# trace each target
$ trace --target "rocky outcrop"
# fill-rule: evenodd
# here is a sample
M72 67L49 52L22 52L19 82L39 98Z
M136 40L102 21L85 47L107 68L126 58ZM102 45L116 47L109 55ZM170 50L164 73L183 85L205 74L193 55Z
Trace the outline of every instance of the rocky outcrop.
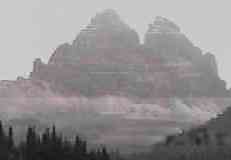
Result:
M186 43L188 42L185 37L181 32L179 27L169 20L165 18L161 17L156 17L155 21L152 23L154 24L150 24L148 30L145 35L144 45L148 48L152 48L153 49L155 53L160 54L163 56L166 54L171 53L171 55L166 55L174 57L179 56L181 47L182 47L186 44L181 44L183 43L181 42ZM178 44L181 43L180 45Z
M171 68L176 67L181 73L177 75L177 80L179 84L176 90L180 92L187 89L186 94L190 92L193 96L197 95L199 96L206 95L213 96L223 95L227 94L226 85L219 77L218 74L216 61L214 55L209 53L203 54L201 50L197 47L192 44L182 32L181 34L180 28L171 21L161 17L157 17L154 22L154 23L150 25L148 30L145 36L145 40L144 45L150 52L163 58L168 64L172 66Z
M71 56L70 54L72 47L70 44L66 43L64 44L59 46L51 56L49 60L48 64L53 65L57 65L61 66L65 64L68 64L71 60Z
M106 10L105 12L99 13L93 18L91 20L90 24L86 26L86 28L82 30L73 43L73 46L80 49L85 49L106 48L121 48L134 47L138 45L139 45L139 41L138 34L120 19L120 18L114 10Z
M214 55L210 53L207 53L205 54L203 60L204 58L204 62L203 65L204 63L204 68L207 68L209 73L216 75L214 76L218 76L218 69L215 56Z
M215 57L211 54L203 54L199 48L194 46L180 30L178 26L166 18L161 17L157 17L153 24L149 25L149 28L145 36L145 43L140 45L137 33L121 20L121 18L112 10L106 10L92 18L90 24L85 27L79 34L72 44L64 44L58 47L52 55L47 65L43 64L40 60L36 60L34 64L34 70L31 75L32 79L44 80L50 83L53 89L65 94L77 95L81 94L85 96L120 95L144 98L182 96L194 96L198 97L203 96L227 96L226 83L219 78L217 68Z

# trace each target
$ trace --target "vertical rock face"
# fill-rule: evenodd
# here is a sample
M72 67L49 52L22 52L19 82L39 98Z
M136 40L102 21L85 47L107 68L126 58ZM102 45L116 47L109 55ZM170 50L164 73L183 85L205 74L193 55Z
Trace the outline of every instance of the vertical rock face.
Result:
M184 52L187 48L185 47L192 47L192 45L186 37L181 32L179 27L168 19L161 17L156 17L156 18L153 24L150 24L148 30L145 35L145 40L144 45L149 48L152 48L154 52L159 54L162 56L166 56L174 58L181 56L181 57L188 53L188 51Z
M40 80L44 80L49 82L53 88L61 88L62 92L69 92L87 95L91 94L95 96L99 93L131 95L140 97L171 96L222 96L226 95L226 83L219 79L215 57L209 53L203 55L201 50L193 45L181 31L179 27L171 21L162 17L157 17L153 23L149 25L148 31L146 32L144 44L140 44L138 34L121 20L120 16L113 10L106 10L92 18L90 22L78 35L72 44L64 44L58 47L52 55L47 65L38 60L35 63L32 75Z
M225 88L226 88L225 82L219 79L217 66L215 58L212 54L208 53L203 55L201 50L193 45L187 38L184 34L182 34L179 27L171 21L165 18L161 17L156 17L154 23L149 25L149 28L145 35L145 41L144 46L153 53L163 58L168 64L178 66L178 70L183 70L185 74L179 74L177 80L180 83L175 84L177 89L176 90L180 92L183 90L189 90L186 92L195 93L199 96L204 95L222 95L227 93Z
M102 54L117 54L121 53L121 50L128 52L133 49L137 48L140 44L139 43L139 39L138 35L135 30L131 29L127 24L123 22L118 14L113 10L106 10L103 12L99 13L91 19L90 23L83 29L79 33L76 38L71 45L67 44L60 45L55 51L50 58L48 64L51 65L56 65L60 66L68 64L70 65L78 63L99 63L99 61L97 62L98 57L102 56ZM92 57L86 57L91 55ZM106 57L102 57L103 60Z

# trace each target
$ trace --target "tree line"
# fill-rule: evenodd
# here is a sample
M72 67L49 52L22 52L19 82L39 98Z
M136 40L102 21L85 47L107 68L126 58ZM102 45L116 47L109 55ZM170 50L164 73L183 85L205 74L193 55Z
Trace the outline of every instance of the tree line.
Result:
M86 141L81 138L77 135L74 141L68 140L62 137L62 135L58 135L56 131L56 127L48 128L41 134L37 133L35 127L28 127L25 137L25 140L20 142L16 146L14 139L14 132L11 126L8 128L8 132L5 132L2 122L0 120L0 160L111 160L110 155L105 147L97 148L89 151Z
M129 159L136 160L142 159L145 160L201 160L227 160L231 159L231 134L226 132L218 131L211 130L207 128L202 126L202 127L195 128L177 135L171 135L167 136L165 140L153 146L152 151L147 154L134 155Z

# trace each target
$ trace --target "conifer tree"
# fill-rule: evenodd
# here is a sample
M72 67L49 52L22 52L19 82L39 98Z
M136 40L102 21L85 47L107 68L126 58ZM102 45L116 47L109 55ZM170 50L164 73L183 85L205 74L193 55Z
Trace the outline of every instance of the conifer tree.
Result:
M49 128L44 131L40 137L36 132L35 127L28 127L26 134L26 141L21 142L17 147L14 142L13 135L14 137L13 128L9 126L8 135L9 136L5 136L4 130L1 121L0 123L0 140L5 143L0 143L0 160L110 160L109 155L105 147L101 149L92 150L91 152L88 152L87 147L87 141L83 140L78 136L76 136L74 143L68 140L67 139L63 140L62 136L57 136L56 129L54 125L50 133Z
M2 121L0 121L0 159L2 160L3 159L7 159L8 158L7 141L3 127Z
M13 130L11 126L9 127L8 136L8 149L11 150L14 148L14 144L13 135Z

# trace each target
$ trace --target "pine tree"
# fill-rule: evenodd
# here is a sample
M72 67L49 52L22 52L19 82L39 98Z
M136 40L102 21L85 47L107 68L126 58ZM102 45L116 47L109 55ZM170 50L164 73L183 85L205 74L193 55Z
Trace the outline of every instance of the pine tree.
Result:
M4 140L5 136L4 129L3 128L2 121L0 121L0 141Z
M8 149L11 150L14 148L14 144L13 135L13 130L11 126L9 127L8 136Z
M8 158L7 141L3 127L2 122L1 120L0 122L0 159L2 160L3 159L7 159Z
M33 159L35 155L36 149L35 151L36 145L36 135L35 131L32 127L28 127L26 138L25 149L25 156L26 160L33 160Z
M105 147L103 147L102 150L102 160L110 160L109 154L108 153Z
M62 136L57 136L56 129L54 125L50 134L49 127L44 131L40 137L36 132L35 127L28 127L26 134L26 141L21 142L18 146L14 145L14 141L13 137L14 135L12 127L9 127L8 136L5 136L4 130L2 125L0 121L0 132L1 142L5 142L0 144L0 160L66 160L64 159L71 160L110 160L109 155L105 147L101 149L92 150L91 152L88 152L87 147L87 141L83 140L78 136L76 136L74 144L67 139L63 140Z
M51 138L53 143L55 144L57 139L56 131L56 127L53 125L52 129Z

